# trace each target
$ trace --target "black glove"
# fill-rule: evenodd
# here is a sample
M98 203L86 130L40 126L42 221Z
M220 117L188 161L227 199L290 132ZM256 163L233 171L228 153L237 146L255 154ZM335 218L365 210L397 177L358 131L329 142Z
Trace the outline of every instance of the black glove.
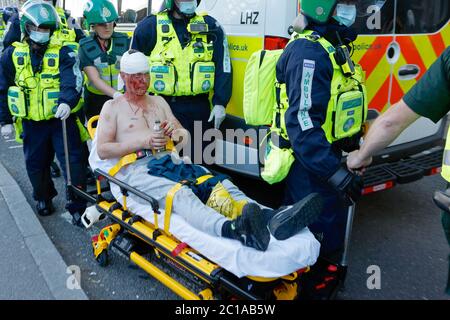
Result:
M338 147L341 150L347 153L349 153L359 149L360 147L360 140L363 135L362 132L360 132L348 138L344 138L333 143L333 147L334 146Z
M350 171L346 169L341 167L328 179L328 183L329 183L338 191L346 205L350 206L360 198L362 193L363 185L363 179L359 176L350 172Z

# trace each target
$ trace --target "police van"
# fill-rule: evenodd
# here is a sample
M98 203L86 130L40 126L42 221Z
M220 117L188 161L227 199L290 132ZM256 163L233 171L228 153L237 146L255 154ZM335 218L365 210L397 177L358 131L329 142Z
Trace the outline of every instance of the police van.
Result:
M386 0L381 10L370 11L370 6L366 16L358 18L354 26L360 35L354 44L352 59L365 69L369 107L367 127L384 111L402 98L405 93L415 84L450 43L450 2L446 0ZM292 23L300 11L300 0L202 0L198 11L205 11L219 21L225 30L233 68L233 96L227 108L228 115L222 127L223 139L217 140L216 153L216 163L222 168L259 179L263 164L259 160L265 151L261 144L267 132L268 127L256 128L258 135L244 133L255 132L251 126L246 125L243 115L243 80L248 60L254 52L263 49L271 50L285 48L293 31ZM374 158L374 165L368 169L365 175L365 194L391 188L398 183L407 183L440 172L442 157L442 142L446 127L446 118L436 124L427 119L420 119L410 127L386 149ZM118 25L118 30L132 32L136 23ZM241 129L245 132L239 137L227 134L227 129ZM153 1L153 12L157 11L162 1ZM135 10L144 10L141 6ZM133 6L128 1L127 6Z

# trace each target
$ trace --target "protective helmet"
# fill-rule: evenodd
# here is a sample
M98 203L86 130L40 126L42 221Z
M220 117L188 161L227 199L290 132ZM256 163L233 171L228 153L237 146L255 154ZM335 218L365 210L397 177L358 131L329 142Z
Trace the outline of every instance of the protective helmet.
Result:
M373 10L381 10L381 9L386 1L384 0L355 0L351 1L331 0L301 0L301 12L310 20L320 24L326 23L332 16L335 10L337 4L341 2L346 3L351 3L355 5L357 10L357 17L363 17L373 13Z
M60 21L58 14L53 6L41 0L30 0L25 3L21 9L21 15L20 22L21 32L27 35L29 34L26 25L32 25L36 27L45 27L49 28L51 33L53 33L59 27Z
M107 0L88 0L84 6L83 15L89 25L104 23L114 22L118 19L118 15L117 11L111 1Z

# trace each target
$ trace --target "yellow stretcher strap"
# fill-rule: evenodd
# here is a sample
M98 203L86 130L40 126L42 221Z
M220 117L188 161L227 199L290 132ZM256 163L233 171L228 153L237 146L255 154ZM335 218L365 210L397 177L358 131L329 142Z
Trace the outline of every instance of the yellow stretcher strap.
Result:
M113 177L125 166L134 163L137 159L137 154L135 153L124 156L124 157L121 158L117 164L109 170L108 174Z
M184 186L188 184L187 181L180 181L182 182L176 184L175 186L170 189L166 197L165 211L164 224L164 230L168 235L172 235L169 231L173 205L173 200L176 193ZM205 175L203 176L198 178L194 184L199 185L214 177L213 175Z
M93 140L95 136L96 128L94 127L94 123L98 122L99 116L97 115L98 116L94 116L89 119L87 126L88 131L91 138Z

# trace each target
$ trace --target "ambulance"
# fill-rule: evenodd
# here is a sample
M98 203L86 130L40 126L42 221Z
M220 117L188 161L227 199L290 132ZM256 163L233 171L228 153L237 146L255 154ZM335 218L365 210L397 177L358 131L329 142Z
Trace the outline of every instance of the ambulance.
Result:
M359 35L352 51L352 59L365 69L369 104L367 128L381 114L402 98L405 93L422 77L425 72L450 43L450 0L382 0L375 3L384 5L379 9L369 7L366 15L358 17L354 26ZM243 115L243 81L247 62L253 52L263 49L270 50L285 48L293 31L292 23L300 11L300 0L202 0L197 12L205 11L219 21L228 37L224 45L228 46L233 69L233 96L227 108L227 118L222 126L223 138L217 141L215 156L219 167L240 174L259 179L263 164L259 160L265 151L261 143L269 128L256 128L246 125ZM385 190L400 184L415 181L425 176L440 173L443 140L446 130L447 118L436 124L427 119L420 119L410 127L386 149L374 157L374 163L365 174L365 185L364 194ZM245 134L238 139L234 136L227 137L226 129L240 129L246 132L258 132L257 136ZM135 24L119 24L118 28L131 33ZM153 1L152 11L157 12L162 1ZM135 10L144 10L140 7Z
M383 5L381 10L368 7L367 15L358 18L354 26L360 35L354 45L352 59L365 69L369 103L368 126L382 113L401 99L406 92L417 82L431 65L450 43L450 0L388 0L376 2ZM228 37L228 43L233 69L233 95L230 103L227 107L228 116L222 128L249 129L244 120L242 107L243 95L243 81L247 62L253 52L263 49L270 50L284 48L293 32L292 24L300 9L300 0L202 0L199 10L205 10L222 24ZM420 119L409 128L387 148L374 158L374 165L368 169L365 175L365 184L364 195L393 187L398 183L407 183L440 172L442 157L442 142L446 130L447 118L436 124L427 119ZM250 136L238 141L220 141L215 156L221 160L226 159L230 151L235 155L246 154L248 159L260 158L260 153L265 151L260 147L261 136L256 141ZM228 161L218 161L224 168L258 178L260 174L262 165L254 162L235 164Z

